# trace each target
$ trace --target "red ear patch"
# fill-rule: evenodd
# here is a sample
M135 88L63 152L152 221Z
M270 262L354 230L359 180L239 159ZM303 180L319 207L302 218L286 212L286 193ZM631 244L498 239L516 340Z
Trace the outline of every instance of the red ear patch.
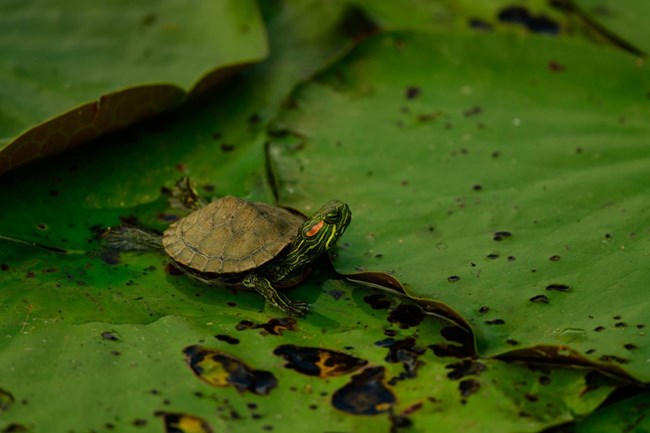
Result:
M317 234L324 224L324 221L321 220L321 221L314 225L306 234L306 236L311 237Z

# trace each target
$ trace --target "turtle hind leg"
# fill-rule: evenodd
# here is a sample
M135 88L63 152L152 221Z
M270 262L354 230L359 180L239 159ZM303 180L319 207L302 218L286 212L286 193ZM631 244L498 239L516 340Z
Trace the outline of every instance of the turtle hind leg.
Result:
M120 251L147 250L163 250L162 238L160 235L137 228L133 227L118 227L114 229L110 229L104 237L107 247Z
M198 209L205 205L206 201L200 196L188 176L183 176L175 183L174 187L166 191L171 208L177 209L193 211Z
M288 314L292 316L304 316L309 310L308 304L300 301L292 301L285 295L277 291L271 284L269 280L253 273L245 277L241 284L245 287L256 291L264 297L268 301L276 307Z

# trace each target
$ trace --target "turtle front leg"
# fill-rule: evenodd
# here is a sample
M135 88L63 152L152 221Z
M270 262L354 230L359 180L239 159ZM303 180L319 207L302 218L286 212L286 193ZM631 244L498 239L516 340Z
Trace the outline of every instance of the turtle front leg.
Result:
M242 283L243 286L254 290L260 294L273 305L286 313L293 316L303 316L308 312L309 308L308 304L300 301L293 301L283 294L277 291L271 284L269 280L254 273L252 273L245 277Z

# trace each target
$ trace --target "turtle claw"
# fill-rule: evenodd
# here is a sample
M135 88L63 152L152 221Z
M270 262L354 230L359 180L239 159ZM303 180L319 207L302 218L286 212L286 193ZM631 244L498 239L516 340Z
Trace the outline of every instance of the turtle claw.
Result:
M300 301L290 301L286 307L285 311L292 316L302 317L306 315L309 311L310 307L307 303Z

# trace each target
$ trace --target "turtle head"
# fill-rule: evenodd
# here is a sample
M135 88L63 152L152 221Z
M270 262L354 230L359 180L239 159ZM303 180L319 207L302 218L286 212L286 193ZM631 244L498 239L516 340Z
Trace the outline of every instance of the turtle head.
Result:
M299 231L297 241L304 243L307 251L312 250L315 255L319 255L329 249L335 244L351 222L351 212L347 204L337 200L332 200L323 206L304 222Z
M292 243L287 254L271 271L276 279L280 279L289 274L294 270L310 263L334 245L349 225L351 220L351 212L347 204L337 200L332 200L326 204L305 221L299 229L296 237Z

